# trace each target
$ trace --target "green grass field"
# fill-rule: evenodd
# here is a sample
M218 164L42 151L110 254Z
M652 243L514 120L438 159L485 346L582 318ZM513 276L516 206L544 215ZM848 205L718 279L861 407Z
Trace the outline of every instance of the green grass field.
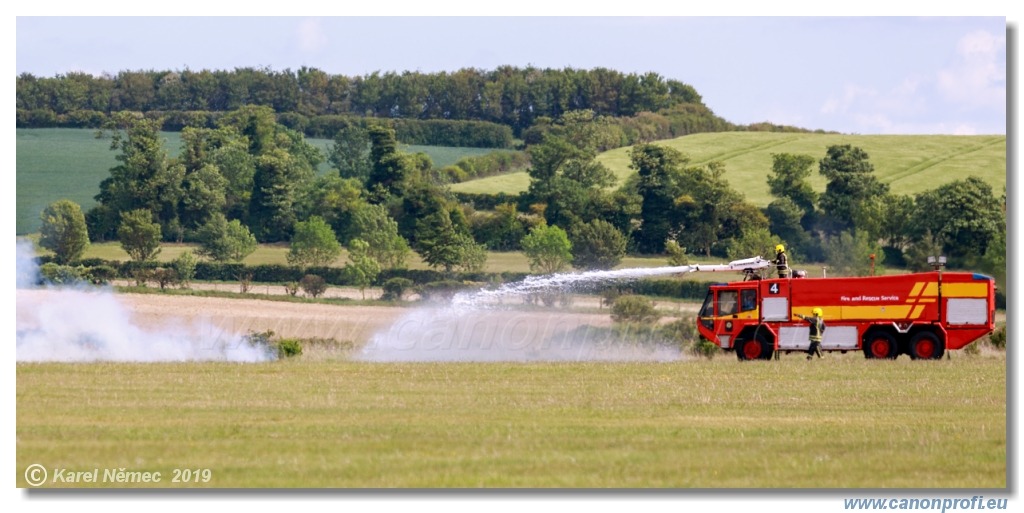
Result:
M99 193L99 183L109 176L109 170L118 164L115 158L118 152L110 150L110 139L96 139L94 129L16 129L16 189L17 204L16 213L16 234L21 235L38 231L41 211L51 202L65 198L77 202L86 210L95 204L94 196ZM496 150L486 149L403 145L400 150L412 153L421 152L428 154L437 168L453 164L462 157L485 154ZM180 151L181 140L178 132L162 132L169 155L176 156ZM307 139L325 154L334 141L326 139ZM320 167L321 174L329 170L329 165L325 162Z
M889 185L894 193L912 195L967 176L978 176L991 185L998 196L1006 183L1006 137L1002 135L980 136L914 135L860 135L736 132L696 134L657 143L677 149L689 156L692 164L703 164L717 160L726 163L726 177L735 189L744 193L750 202L763 207L772 201L766 181L772 165L772 153L808 154L818 160L824 157L828 146L848 143L866 151L879 179ZM465 182L453 186L453 190L478 193L514 193L526 190L530 179L524 172ZM629 148L619 148L602 154L597 158L616 175L620 184L634 172L629 169ZM816 164L809 180L816 190L823 192L827 181L818 173Z
M161 487L276 488L478 488L832 488L1005 488L1007 484L1006 357L957 354L936 362L870 361L852 354L808 363L798 356L785 356L778 362L741 363L730 357L668 363L372 363L294 360L261 364L195 363L17 364L16 486L25 487L25 469L32 464L75 470L111 468L162 473ZM174 468L210 469L210 482L183 484L169 482ZM107 486L111 485L49 483L45 486Z

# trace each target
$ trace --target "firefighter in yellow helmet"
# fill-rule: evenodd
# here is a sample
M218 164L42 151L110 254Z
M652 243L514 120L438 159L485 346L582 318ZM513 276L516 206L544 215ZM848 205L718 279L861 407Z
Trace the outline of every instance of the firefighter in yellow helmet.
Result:
M821 308L813 308L812 312L813 316L809 317L798 314L796 316L810 323L809 332L809 338L810 344L807 353L807 359L810 361L815 353L819 359L822 355L820 349L821 343L826 326L822 316L823 312Z
M777 273L779 278L788 278L790 274L790 269L788 265L788 258L785 252L785 247L781 244L775 245L776 254L776 258L770 262L776 265Z

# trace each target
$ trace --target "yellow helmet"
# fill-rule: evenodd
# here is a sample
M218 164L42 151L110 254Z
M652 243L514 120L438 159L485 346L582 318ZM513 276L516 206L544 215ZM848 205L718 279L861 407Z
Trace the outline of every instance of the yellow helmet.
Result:
M812 311L813 315L819 317L823 315L823 310L820 308L814 308Z
M779 244L775 246L776 253L777 252L784 252L785 250L783 245L781 244Z

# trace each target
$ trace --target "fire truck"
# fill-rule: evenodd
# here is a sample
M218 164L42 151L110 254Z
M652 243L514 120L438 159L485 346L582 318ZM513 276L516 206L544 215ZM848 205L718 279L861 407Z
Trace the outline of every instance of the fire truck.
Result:
M806 277L806 273L797 270L791 278L768 278L765 271L772 263L759 257L722 264L687 266L686 272L709 271L739 271L746 275L742 281L712 284L698 315L697 325L700 336L725 350L734 351L740 360L768 360L781 352L806 351L809 346L809 324L798 316L811 316L813 309L820 308L827 326L821 345L821 351L861 351L868 359L894 359L904 353L915 359L939 359L949 350L960 349L994 330L995 286L992 277L970 272L944 272L937 266L930 272L864 277Z

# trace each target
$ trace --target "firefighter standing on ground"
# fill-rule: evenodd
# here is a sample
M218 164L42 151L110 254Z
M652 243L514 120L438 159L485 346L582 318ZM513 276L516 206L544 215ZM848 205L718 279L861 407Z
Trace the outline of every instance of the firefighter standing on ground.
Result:
M810 345L807 351L807 359L810 360L816 354L820 359L822 356L820 349L823 334L826 328L825 323L822 317L823 312L821 308L812 309L813 317L809 317L797 314L795 315L810 323L809 334Z
M785 252L785 248L781 243L775 246L776 252L776 258L770 262L776 265L779 278L788 278L790 271L788 264L788 258Z

